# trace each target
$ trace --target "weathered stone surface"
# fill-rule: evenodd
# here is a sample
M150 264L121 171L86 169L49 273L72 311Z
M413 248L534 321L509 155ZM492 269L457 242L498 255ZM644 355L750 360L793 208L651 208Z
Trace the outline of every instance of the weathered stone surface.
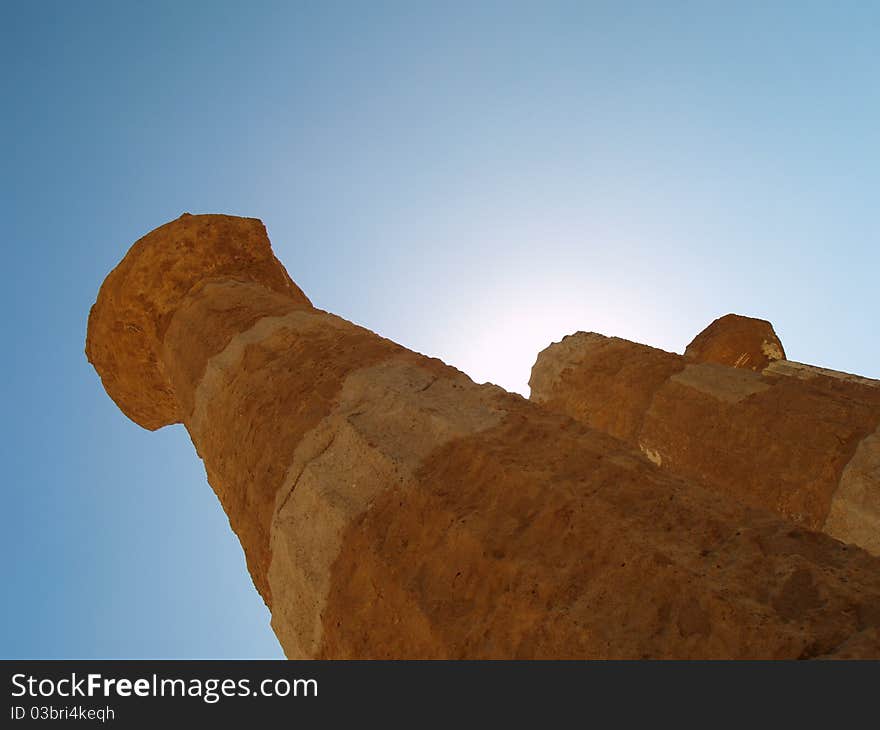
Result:
M760 372L773 361L786 359L784 349L770 322L764 320L733 314L728 314L715 320L688 345L684 356L695 361L721 364L737 368L743 368Z
M258 282L267 289L285 294L291 305L311 305L273 255L262 221L223 215L199 216L184 214L178 219L157 228L136 242L122 261L105 279L98 299L90 312L86 345L87 357L101 376L106 391L129 418L150 431L182 420L178 402L172 386L164 372L164 361L159 350L172 316L194 285L216 278Z
M480 386L444 363L412 352L338 317L312 308L273 256L258 221L197 215L164 226L137 244L102 289L89 322L88 353L122 410L149 428L182 419L245 551L253 580L272 610L272 625L288 656L341 658L726 657L880 656L880 616L871 608L880 602L880 560L663 470L620 440L490 385ZM661 355L644 370L659 384L685 369ZM172 260L170 243L194 232L197 238ZM608 421L627 434L638 432L638 421L626 418ZM170 269L189 272L169 289L161 273ZM646 406L640 390L626 402L633 413ZM138 340L126 335L128 321L142 328ZM736 394L740 386L725 382L719 389ZM610 383L614 358L607 355Z
M636 446L655 464L757 507L764 507L811 529L820 529L880 555L880 440L876 433L880 419L880 382L782 360L773 360L762 372L699 361L628 341L578 332L541 352L531 374L531 399Z

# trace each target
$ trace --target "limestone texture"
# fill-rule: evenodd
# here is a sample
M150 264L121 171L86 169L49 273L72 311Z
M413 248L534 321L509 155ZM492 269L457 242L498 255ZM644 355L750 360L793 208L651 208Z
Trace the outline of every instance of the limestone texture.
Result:
M541 351L531 373L531 399L640 449L657 466L756 507L768 509L794 522L880 554L880 381L778 359L768 359L761 373L751 370L757 359L755 347L776 337L768 322L730 315L716 321L693 341L703 343L696 352L716 358L698 362L695 354L682 356L632 342L591 333L577 333ZM722 351L703 344L726 339L718 323L733 323L736 346ZM752 333L751 346L741 335L744 322ZM764 349L782 352L780 343Z
M186 216L160 227L137 242L103 285L90 315L86 351L109 393L125 414L148 429L183 422L244 550L253 581L272 612L272 627L290 658L716 658L880 657L880 559L675 472L657 467L627 440L491 385L477 385L457 370L312 306L275 258L260 220L218 215ZM641 386L605 395L610 408L619 398L621 416L606 417L620 433L639 434L638 410L651 404L651 395ZM657 353L650 358L644 373L660 386L687 366ZM727 381L709 385L735 404L740 393L758 386ZM614 384L613 357L608 357L600 381ZM869 454L851 474L875 468ZM785 383L802 383L800 377L776 376Z
M688 345L684 356L697 362L714 363L761 372L773 361L785 359L784 349L771 323L764 320L733 314L727 314L713 322Z

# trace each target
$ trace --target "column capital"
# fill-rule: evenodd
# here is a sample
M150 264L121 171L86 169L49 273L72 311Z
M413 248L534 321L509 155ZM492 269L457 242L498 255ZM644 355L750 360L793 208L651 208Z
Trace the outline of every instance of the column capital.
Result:
M104 281L89 316L85 353L100 376L107 393L131 420L150 430L181 421L181 410L171 382L165 373L161 355L162 342L172 316L194 287L210 279L226 279L258 283L308 306L310 302L274 255L263 223L259 219L216 214L194 215L186 214L155 229L137 241Z

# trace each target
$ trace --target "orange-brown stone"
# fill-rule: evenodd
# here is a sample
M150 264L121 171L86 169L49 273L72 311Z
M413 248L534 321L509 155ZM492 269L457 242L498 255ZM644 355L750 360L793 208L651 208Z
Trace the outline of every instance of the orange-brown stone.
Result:
M644 453L657 465L757 507L765 508L812 529L824 529L836 537L880 553L880 481L874 465L880 458L872 436L880 425L880 382L779 360L760 373L745 368L700 361L636 343L589 333L576 333L547 348L539 356L531 374L532 400L623 440Z
M179 403L164 370L160 347L172 316L194 286L213 278L259 283L266 288L286 295L290 302L310 306L309 301L273 255L264 226L260 220L222 215L186 215L155 229L137 241L117 267L105 279L89 318L85 353L100 375L106 391L128 417L145 428L153 430L182 420Z
M705 367L659 351L641 361L620 362L628 347L621 340L603 344L594 369L606 392L601 417L589 425L490 385L478 385L458 371L312 306L274 257L260 221L228 216L184 216L141 238L104 283L90 317L86 350L109 393L129 417L149 429L182 420L247 556L248 570L271 609L273 627L289 657L371 658L752 657L879 656L880 560L672 471L660 470L627 442L643 433L658 392L668 387L704 387L726 402L771 388L741 379L762 376L739 369L735 379L701 380L688 368Z
M764 320L733 314L728 314L717 319L695 337L685 350L686 357L697 362L710 362L761 372L771 361L785 359L784 349L770 322Z

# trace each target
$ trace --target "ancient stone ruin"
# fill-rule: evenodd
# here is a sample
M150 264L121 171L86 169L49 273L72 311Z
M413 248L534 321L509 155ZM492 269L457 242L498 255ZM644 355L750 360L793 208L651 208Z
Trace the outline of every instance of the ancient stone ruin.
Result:
M696 339L684 357L597 335L575 335L543 352L532 375L533 401L472 380L451 366L414 352L312 305L274 256L260 220L219 215L182 216L141 238L105 280L89 318L86 351L110 396L127 416L147 429L183 422L243 549L254 584L271 610L273 630L290 658L704 658L880 657L880 559L867 551L876 550L878 390L874 382L787 362L771 327L722 323Z
M531 373L531 399L638 448L659 467L756 507L768 509L792 521L880 554L880 381L787 361L781 343L769 322L729 314L712 323L689 344L683 356L617 338L579 332L541 351Z

